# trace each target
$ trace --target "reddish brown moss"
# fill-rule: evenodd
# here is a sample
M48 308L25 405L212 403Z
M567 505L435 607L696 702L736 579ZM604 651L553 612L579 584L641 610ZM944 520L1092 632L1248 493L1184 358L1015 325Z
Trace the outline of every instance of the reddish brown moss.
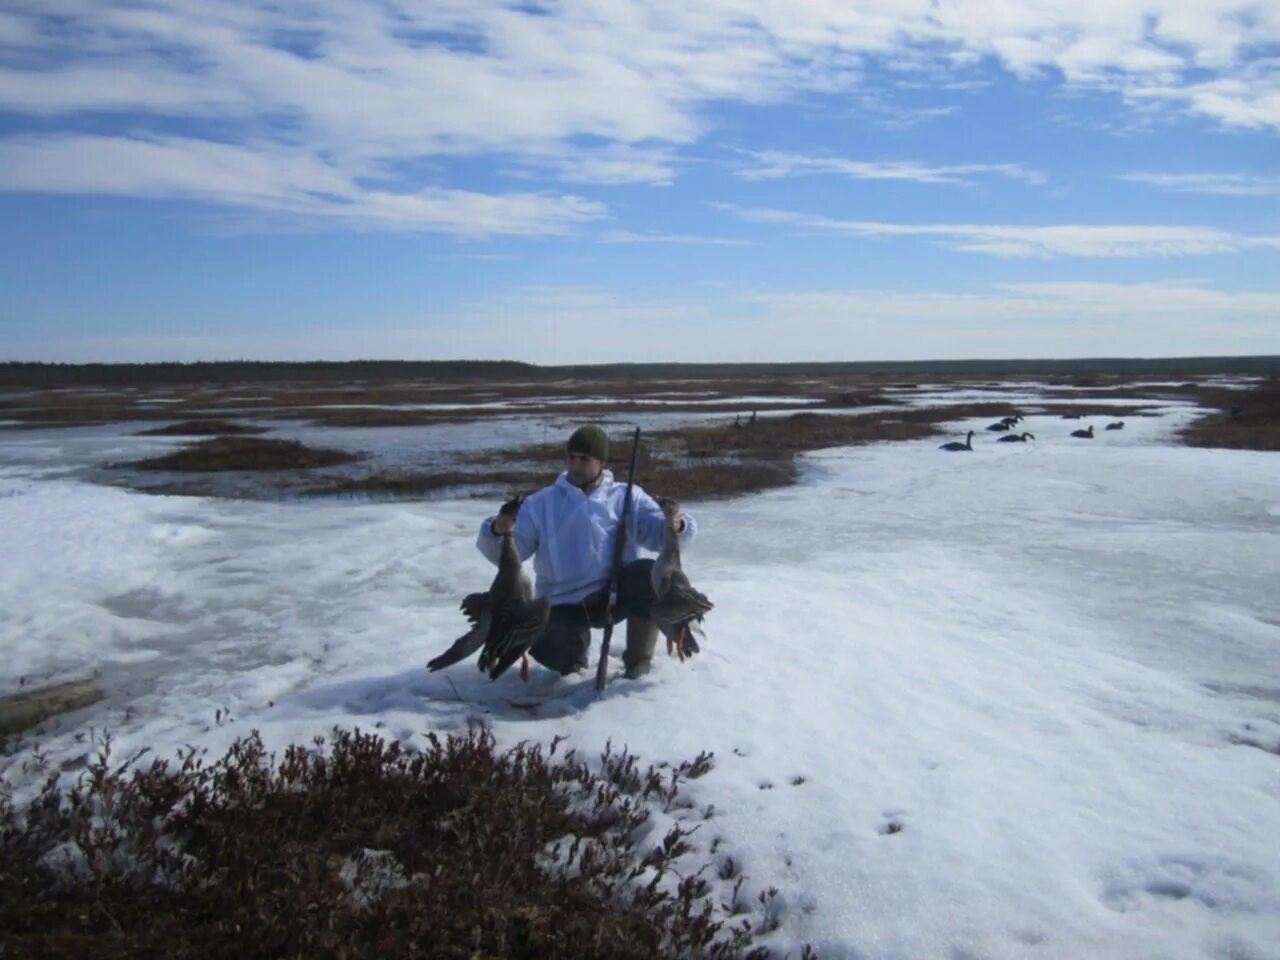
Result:
M339 450L307 447L299 442L250 437L218 437L183 448L165 456L136 461L120 465L142 470L196 472L307 469L355 462L361 459L358 455Z
M1240 391L1218 390L1202 390L1200 398L1203 405L1211 406L1214 412L1200 418L1182 431L1181 438L1187 445L1201 447L1276 451L1280 450L1280 378L1273 378L1248 390Z
M210 764L194 750L131 772L103 750L76 787L64 793L51 777L42 795L21 813L0 781L0 950L6 958L186 958L190 960L425 958L552 960L770 957L752 939L778 923L778 909L764 893L758 910L730 921L707 869L691 863L693 826L678 825L644 845L638 840L654 811L675 807L681 782L706 774L713 762L709 753L667 770L643 769L630 754L606 751L597 772L576 757L526 743L500 753L489 731L474 725L466 736L435 737L421 753L361 732L336 731L331 746L292 746L277 763L255 735L237 741L225 756Z
M214 419L190 420L138 432L139 436L227 436L260 433L265 432L266 428L241 424L230 421Z

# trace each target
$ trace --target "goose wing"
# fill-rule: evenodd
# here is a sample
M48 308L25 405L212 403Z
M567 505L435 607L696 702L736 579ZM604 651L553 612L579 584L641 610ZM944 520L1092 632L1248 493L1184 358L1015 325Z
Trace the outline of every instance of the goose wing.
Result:
M460 607L472 625L472 629L458 639L443 653L429 661L427 666L430 671L435 671L452 665L466 658L481 647L489 633L492 618L490 599L487 593L474 593L466 596Z
M491 679L496 679L528 650L545 628L550 613L550 601L547 596L533 601L518 600L505 605L495 612L479 661L480 669L487 671Z
M489 594L486 592L470 593L461 601L460 608L472 624L476 624L481 616L488 611L490 604Z
M694 637L694 623L701 620L705 614L713 608L712 602L703 594L693 587L682 570L675 570L671 574L661 595L650 605L650 618L667 639L668 653L675 652L681 661L690 655L700 652L700 645Z
M665 632L677 630L692 620L701 620L703 616L713 608L713 603L703 594L694 588L682 572L677 571L671 576L669 586L664 592L650 607L650 618Z

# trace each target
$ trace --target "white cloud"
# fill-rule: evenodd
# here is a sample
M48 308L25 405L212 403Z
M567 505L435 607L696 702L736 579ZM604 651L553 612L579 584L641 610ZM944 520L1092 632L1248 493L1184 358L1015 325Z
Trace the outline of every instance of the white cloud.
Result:
M1280 248L1280 235L1250 236L1206 227L1126 225L1116 226L1071 225L1037 226L957 224L913 224L844 220L772 209L746 209L726 204L713 204L718 209L726 210L749 222L793 226L805 232L862 238L885 237L926 237L957 251L1021 258L1084 257L1167 257L1233 253L1254 248Z
M1210 118L1227 126L1255 129L1280 129L1280 82L1271 71L1264 72L1251 69L1232 76L1202 82L1179 85L1154 83L1130 89L1127 94L1136 101L1172 102L1184 106L1189 112Z
M603 0L520 6L505 0L296 0L266 5L244 0L137 0L126 5L95 0L9 0L0 21L0 111L38 119L42 131L97 133L141 141L171 137L177 119L187 137L239 142L268 160L291 150L340 171L450 157L513 156L512 168L595 185L672 182L679 150L706 136L718 105L781 103L811 92L849 94L879 65L904 78L992 60L1019 77L1060 76L1072 85L1118 93L1133 105L1157 105L1201 115L1228 126L1280 130L1280 81L1265 53L1280 42L1280 7L1243 0L1120 0L1068 4L1013 0L790 0ZM1035 177L1015 164L941 166L797 158L789 170L942 182L978 176ZM373 211L364 223L436 222L443 183L424 196L391 198L373 193L354 204ZM91 191L102 175L88 164L63 167L61 177ZM583 214L565 198L532 202L522 194L517 206L549 204ZM236 203L236 193L209 188L220 202ZM322 219L334 211L323 203L314 208Z
M657 234L644 234L623 230L605 232L601 238L603 242L611 244L658 244L728 246L736 247L755 246L755 242L743 239L689 235Z
M602 288L571 286L523 287L467 302L454 309L423 317L405 341L420 346L404 355L421 356L426 348L431 356L447 357L514 358L542 364L636 362L707 358L705 330L724 330L723 315L712 303L695 300L626 297Z
M1135 321L1159 326L1172 319L1273 325L1280 312L1280 293L1240 293L1215 290L1202 283L1181 281L1126 283L1084 281L992 284L988 292L978 293L888 291L872 289L851 289L777 293L755 292L741 295L745 301L766 305L775 316L795 320L803 316L882 322L910 319L947 324L995 323L1054 320L1069 323L1098 320Z
M536 173L549 174L562 181L572 183L605 185L646 184L652 186L669 186L675 181L676 156L673 150L662 148L640 148L616 142L600 148L575 147L567 144L555 145L535 145L525 149L517 159L518 166L507 173L519 177L527 177Z
M606 215L604 205L578 197L528 193L493 195L438 187L398 193L378 184L377 171L371 165L343 168L308 153L271 144L230 145L177 137L150 140L87 136L53 136L0 139L0 191L30 191L50 193L86 193L195 200L361 229L434 231L463 236L556 234Z
M592 135L633 145L647 139L686 144L706 125L697 109L710 101L764 102L781 100L801 90L847 90L868 58L882 57L889 66L915 59L922 68L990 55L1020 75L1055 69L1080 83L1163 84L1172 92L1195 89L1181 80L1193 68L1220 72L1223 100L1252 97L1271 71L1251 68L1251 51L1280 40L1280 17L1258 4L1224 0L1135 0L1070 5L984 0L926 2L811 0L763 5L743 0L608 0L524 9L499 0L421 3L332 0L321 7L303 2L263 6L244 0L207 4L184 0L157 0L129 9L90 0L11 0L11 32L44 28L40 14L58 14L76 25L73 36L48 31L28 51L50 58L43 70L10 69L0 87L7 107L21 111L97 109L103 102L140 110L172 110L175 85L197 101L292 115L303 128L334 143L361 131L375 141L428 151L455 152ZM301 57L282 38L309 37Z
M423 316L411 324L381 322L374 316L363 318L360 327L310 327L304 339L263 325L260 332L215 334L171 330L162 336L12 341L5 346L9 358L67 362L235 359L250 356L265 360L384 358L415 359L512 359L545 364L679 361L689 362L830 361L1041 357L1280 354L1280 292L1231 293L1181 279L1164 283L1059 282L995 284L977 291L903 291L872 288L741 292L738 285L703 285L704 297L685 299L634 298L593 287L530 287L482 298Z
M739 169L736 174L742 179L750 181L773 179L806 174L836 174L859 180L895 180L931 184L969 184L975 176L994 175L1036 184L1046 182L1043 174L1012 163L933 165L912 161L859 161L836 157L816 157L777 151L742 151L755 162Z
M961 109L957 106L925 108L923 107L907 109L882 104L872 109L878 116L880 125L891 130L906 130L937 119L958 114ZM950 89L960 89L958 84Z
M939 37L968 54L991 55L1015 75L1025 78L1061 75L1071 84L1118 92L1131 101L1157 97L1176 108L1204 115L1227 126L1280 127L1280 103L1271 96L1276 84L1264 52L1280 40L1280 16L1273 5L1232 0L1116 0L1106 3L1032 3L1019 0L956 0L939 4L935 16ZM1204 82L1197 71L1217 74Z
M824 356L843 359L925 359L1262 354L1280 352L1280 293L1235 293L1216 290L1194 282L1177 281L1162 283L1063 282L1002 284L977 293L940 291L912 292L866 289L747 293L742 298L764 310L760 328L787 329L789 346L803 345L809 358Z
M1220 172L1171 174L1154 172L1136 172L1120 177L1125 181L1145 184L1177 192L1198 193L1231 196L1280 196L1280 176Z
M172 116L241 118L252 116L255 106L243 92L207 82L199 78L141 62L126 65L108 66L71 66L51 71L0 69L0 107L14 113L42 117L91 112L142 112Z
M15 14L0 11L0 45L28 46L36 41L36 35L30 21Z

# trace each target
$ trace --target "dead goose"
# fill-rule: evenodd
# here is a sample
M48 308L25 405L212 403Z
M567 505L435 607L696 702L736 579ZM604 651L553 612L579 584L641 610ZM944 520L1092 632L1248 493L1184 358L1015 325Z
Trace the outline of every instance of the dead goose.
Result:
M462 600L461 609L472 624L471 630L456 640L447 651L428 662L428 670L434 671L453 665L480 649L479 668L495 680L522 656L521 679L528 680L527 651L544 629L549 616L550 602L546 596L534 600L532 584L524 569L515 543L514 528L503 536L498 570L487 593L471 593ZM523 497L516 497L504 504L500 512L511 517L518 513Z
M1094 428L1092 424L1086 429L1080 429L1072 431L1070 435L1073 437L1090 439L1094 438Z
M939 449L946 451L972 451L971 441L975 431L969 431L965 442L963 443L956 441L951 442L940 445Z
M997 439L997 442L1023 442L1035 439L1034 435L1028 432L1020 434L1008 434Z
M662 548L651 569L651 581L655 598L650 608L650 618L667 639L668 653L675 652L682 662L688 654L699 652L699 647L693 636L694 622L700 622L705 614L713 608L713 604L705 595L693 588L682 568L678 535L680 504L672 498L660 497L656 499L667 521Z

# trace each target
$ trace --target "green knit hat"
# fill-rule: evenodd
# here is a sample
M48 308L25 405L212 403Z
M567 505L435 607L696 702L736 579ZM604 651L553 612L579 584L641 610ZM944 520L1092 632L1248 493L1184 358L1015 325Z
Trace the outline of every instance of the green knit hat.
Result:
M590 424L579 427L570 437L567 446L568 452L585 454L603 462L608 459L609 443L606 433L598 425Z

